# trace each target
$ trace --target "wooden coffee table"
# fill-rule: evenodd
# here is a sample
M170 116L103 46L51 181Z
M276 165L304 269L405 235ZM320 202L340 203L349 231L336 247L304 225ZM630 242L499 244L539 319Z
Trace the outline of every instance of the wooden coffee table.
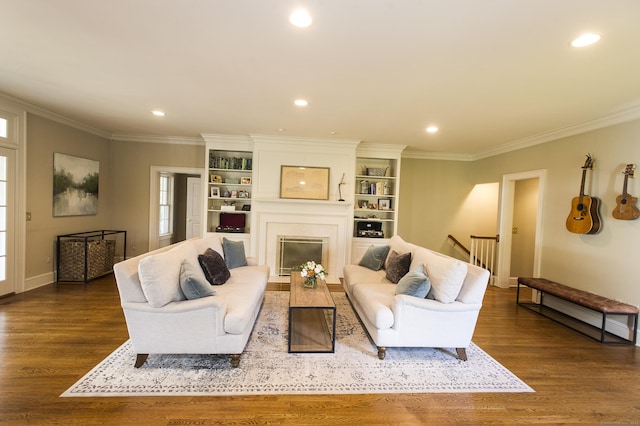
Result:
M298 272L292 271L290 290L289 319L289 353L319 353L324 352L333 353L335 349L336 307L329 290L324 280L318 280L316 288L304 288L304 280Z

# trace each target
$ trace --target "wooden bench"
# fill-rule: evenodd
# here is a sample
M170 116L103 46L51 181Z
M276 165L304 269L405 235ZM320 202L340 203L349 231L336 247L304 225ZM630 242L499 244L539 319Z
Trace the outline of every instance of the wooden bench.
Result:
M617 301L585 291L573 288L542 278L534 278L518 277L517 304L558 322L603 343L631 344L635 345L637 337L639 308L634 306ZM544 304L544 295L550 295L602 314L602 322L600 328L560 312ZM633 333L632 338L628 339L606 331L607 315L620 315L625 316L633 322ZM540 292L539 302L520 302L520 289L522 285Z

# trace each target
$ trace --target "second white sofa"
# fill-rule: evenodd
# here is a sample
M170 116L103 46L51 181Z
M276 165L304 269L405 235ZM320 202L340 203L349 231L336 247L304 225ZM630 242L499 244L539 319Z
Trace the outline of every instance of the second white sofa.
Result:
M357 261L368 265L354 264L344 266L344 289L358 315L378 349L378 358L384 359L387 347L422 347L455 348L459 359L467 360L466 350L472 338L490 275L489 271L476 266L404 241L400 236L394 236L389 240L387 256L384 251L384 247L370 248L365 255L368 259ZM430 288L427 295L398 294L399 286L388 279L389 269L394 266L388 263L392 257L410 259L408 273L420 276L424 271L429 278ZM370 263L383 262L378 269ZM381 253L386 258L380 259Z

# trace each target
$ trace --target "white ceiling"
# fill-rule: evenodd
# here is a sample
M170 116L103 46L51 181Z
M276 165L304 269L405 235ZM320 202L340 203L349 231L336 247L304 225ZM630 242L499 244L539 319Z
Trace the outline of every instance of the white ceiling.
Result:
M640 112L640 0L629 0L108 0L0 0L0 92L112 134L196 137L203 133L236 134L275 134L321 138L357 139L369 142L408 145L408 150L435 155L477 156L572 129L610 117ZM299 5L308 9L315 22L304 30L288 24L288 15ZM571 39L588 30L604 36L598 44L579 50L568 46ZM437 124L441 130L434 136L424 132L428 124ZM306 108L295 107L292 100L303 97L310 102ZM163 109L167 115L161 119L150 115L153 109Z

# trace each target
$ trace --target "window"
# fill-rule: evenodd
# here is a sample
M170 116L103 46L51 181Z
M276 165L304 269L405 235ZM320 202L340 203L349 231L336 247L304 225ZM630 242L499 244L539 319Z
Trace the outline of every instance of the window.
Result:
M0 117L0 138L5 138L5 140L8 136L8 132L7 127L8 129L8 124L6 119Z
M159 236L167 236L173 234L173 192L174 180L173 175L165 173L160 173L159 190Z

